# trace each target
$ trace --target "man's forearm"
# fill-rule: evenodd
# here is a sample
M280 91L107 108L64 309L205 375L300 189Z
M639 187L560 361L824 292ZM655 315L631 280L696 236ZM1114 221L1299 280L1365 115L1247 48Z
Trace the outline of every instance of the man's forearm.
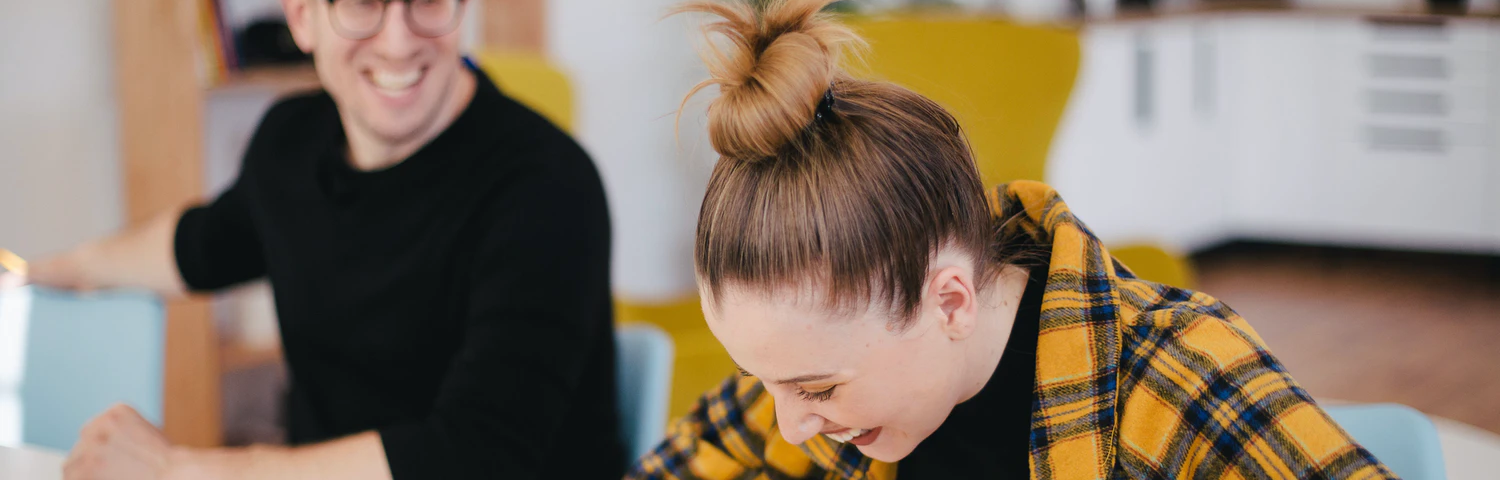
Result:
M124 231L116 235L90 243L62 255L32 263L28 277L31 283L58 288L82 290L113 288L146 288L168 297L179 297L186 294L186 288L180 275L173 250L176 224L183 209L173 209L152 219L145 224Z
M370 431L328 442L300 447L255 446L231 449L184 449L177 452L168 479L221 480L318 479L387 480L391 478L382 442L377 433Z

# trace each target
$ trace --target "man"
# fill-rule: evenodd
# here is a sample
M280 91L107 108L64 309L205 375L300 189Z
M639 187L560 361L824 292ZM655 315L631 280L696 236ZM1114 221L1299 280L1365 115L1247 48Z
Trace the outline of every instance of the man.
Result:
M87 425L64 470L68 479L157 478L375 479L394 478L618 478L624 469L615 408L608 216L600 179L586 154L564 133L499 92L489 79L463 62L458 49L465 0L282 0L296 44L312 55L325 91L280 101L265 115L245 155L238 180L214 202L162 216L136 229L30 266L30 283L65 288L147 287L168 296L218 289L264 276L272 281L291 381L288 407L292 448L195 449L171 446L157 429L128 407L115 407ZM582 450L589 461L568 461Z

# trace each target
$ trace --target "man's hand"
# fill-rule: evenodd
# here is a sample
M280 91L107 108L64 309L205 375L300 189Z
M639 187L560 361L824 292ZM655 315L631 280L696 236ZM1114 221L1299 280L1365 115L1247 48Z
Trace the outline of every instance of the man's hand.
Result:
M90 283L85 279L84 268L92 252L85 248L67 254L34 262L30 265L28 274L25 278L28 283L64 290L77 291L89 291L94 290L98 287Z
M95 288L84 279L83 264L92 252L87 248L82 248L77 251L32 263L28 263L6 250L0 248L0 266L5 266L0 271L0 290L32 284L65 290L82 291L92 290Z
M6 249L0 248L0 290L19 287L27 283L26 278L29 267L28 263L23 259Z
M0 291L20 287L26 285L28 282L26 277L10 272L0 271Z
M63 472L65 480L173 480L181 474L173 469L186 452L174 448L163 434L133 409L124 405L116 405L90 421L83 429L79 439L64 465Z
M149 221L113 236L95 241L58 255L31 262L22 273L26 283L63 290L78 291L123 288L142 288L151 290L166 298L178 298L187 294L187 288L179 274L174 251L175 226L182 213L182 209L172 209ZM5 282L16 283L16 279L6 279Z

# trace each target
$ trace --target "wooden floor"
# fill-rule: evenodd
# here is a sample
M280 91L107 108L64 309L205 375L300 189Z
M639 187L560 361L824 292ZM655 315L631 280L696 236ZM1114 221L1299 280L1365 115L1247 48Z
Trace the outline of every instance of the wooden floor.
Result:
M1464 422L1494 432L1500 432L1500 258L1266 245L1235 244L1195 256L1199 277L1198 289L1222 299L1248 320L1295 377L1314 397L1362 402L1397 402L1427 413Z

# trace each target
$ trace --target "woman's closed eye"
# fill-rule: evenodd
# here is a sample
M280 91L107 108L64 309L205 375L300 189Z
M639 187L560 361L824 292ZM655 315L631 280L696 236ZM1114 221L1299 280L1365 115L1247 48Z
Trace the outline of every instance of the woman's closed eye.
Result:
M821 402L826 401L832 398L834 390L838 385L834 385L822 390L816 391L808 391L800 387L796 387L796 394L801 398L808 401ZM750 377L755 376L737 365L737 368L741 376ZM780 383L792 383L789 381L779 382Z
M796 390L797 395L802 399L816 402L821 402L829 400L832 397L837 385L835 385L820 391L810 392L799 387Z

